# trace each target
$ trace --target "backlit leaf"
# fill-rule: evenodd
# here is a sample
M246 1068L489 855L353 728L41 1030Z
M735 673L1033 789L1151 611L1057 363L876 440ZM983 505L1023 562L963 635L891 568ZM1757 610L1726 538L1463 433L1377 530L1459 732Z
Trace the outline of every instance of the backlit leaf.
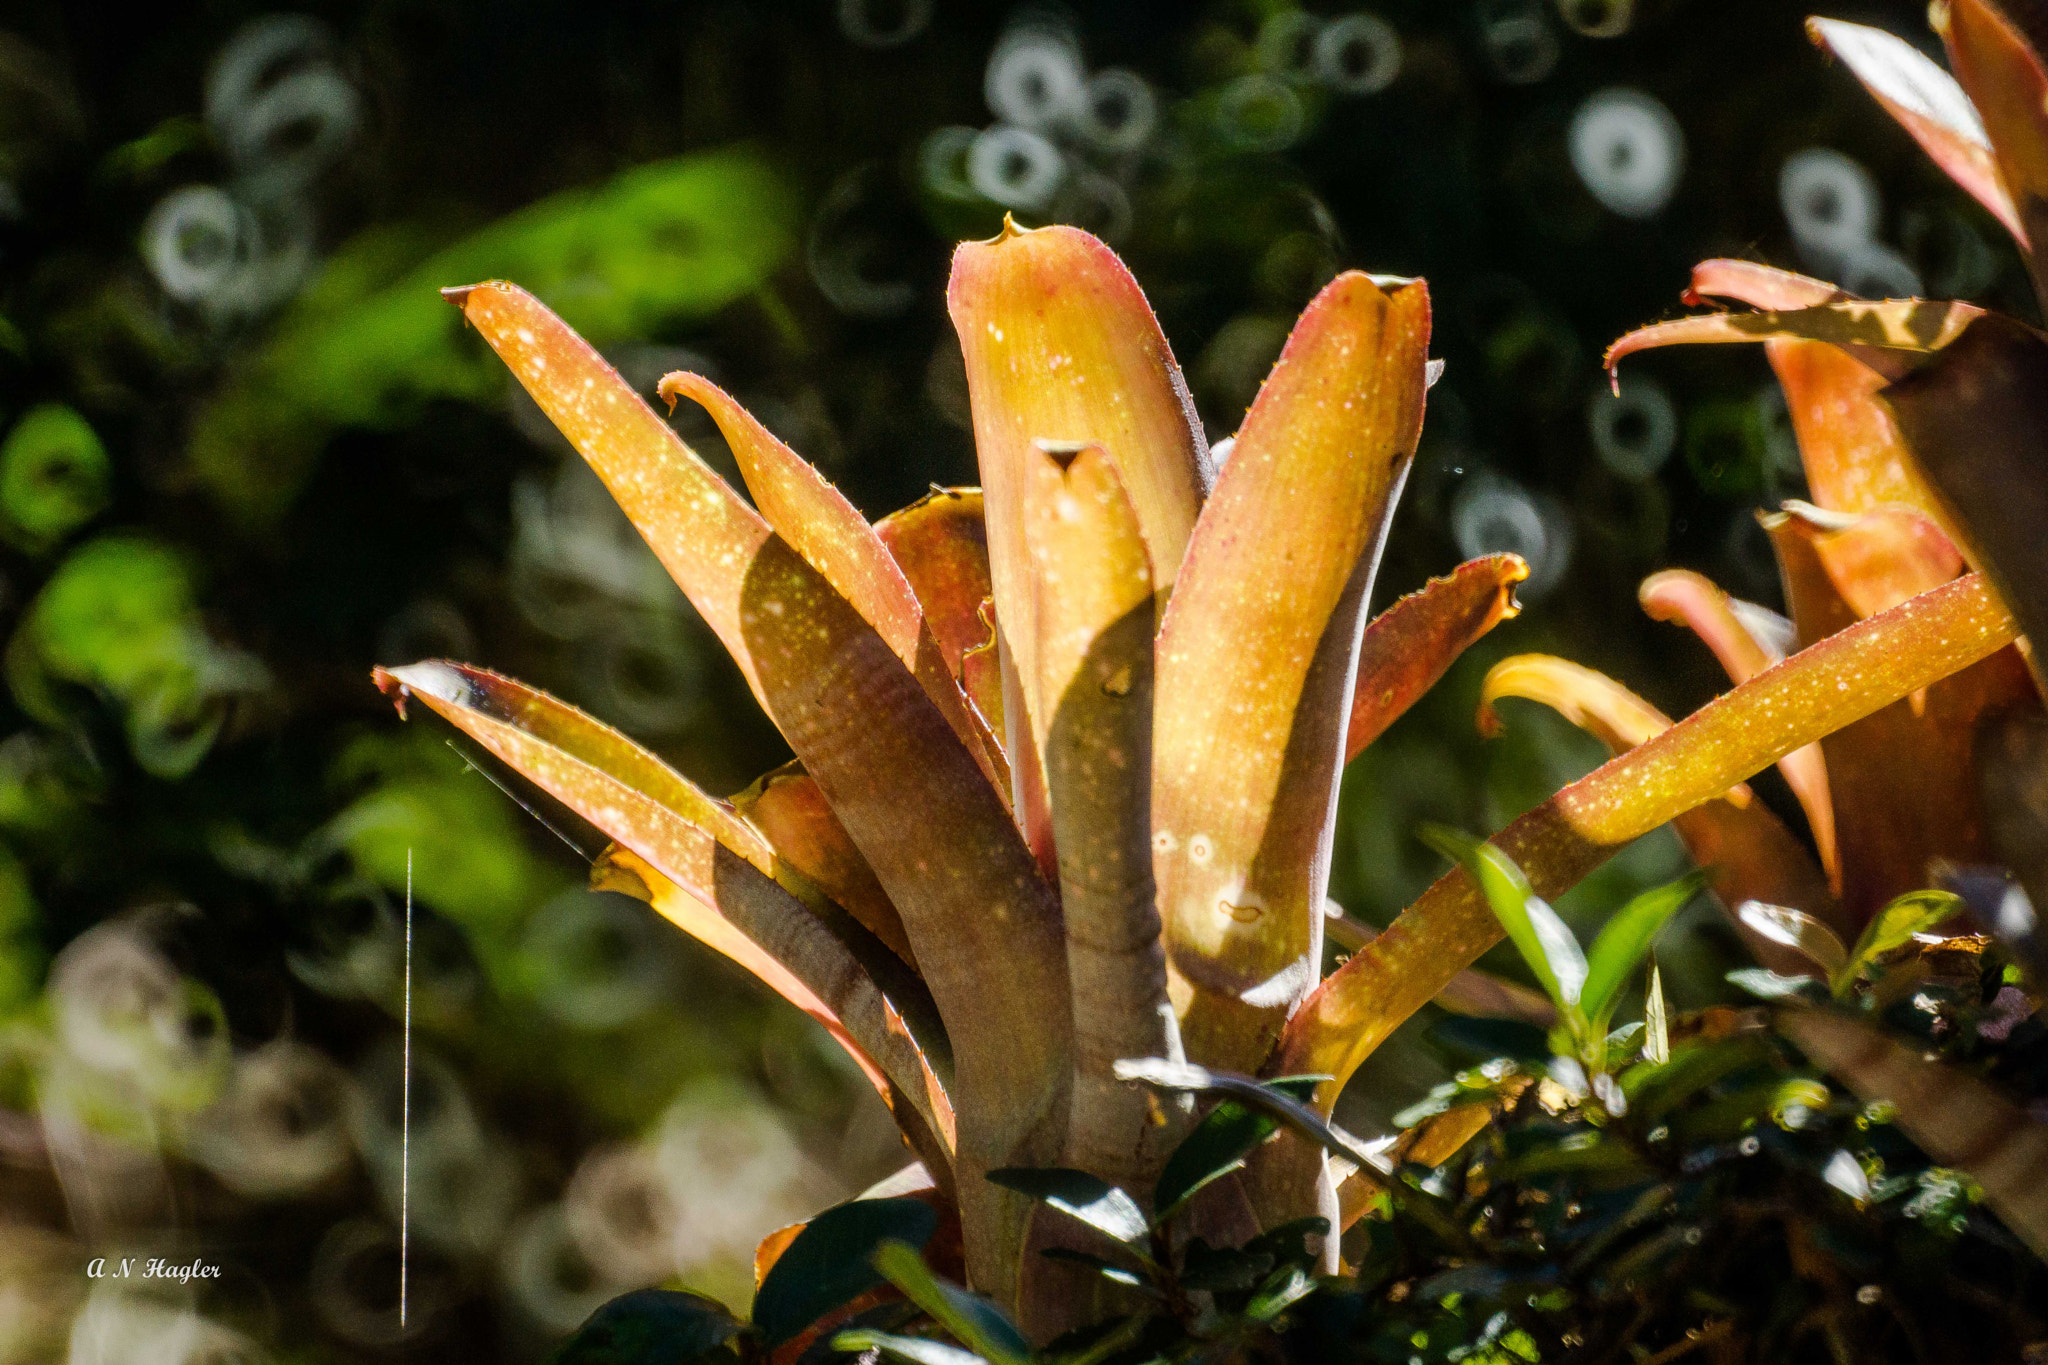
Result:
M1588 974L1588 962L1575 937L1552 908L1535 891L1520 868L1496 846L1444 826L1425 825L1419 833L1426 843L1461 865L1476 880L1490 908L1543 987L1567 1017L1577 1017Z
M1669 919L1701 891L1708 879L1704 872L1695 872L1672 883L1640 893L1613 914L1598 935L1588 955L1588 971L1581 1004L1587 1017L1603 1030L1621 988L1648 954L1656 935Z
M1839 971L1847 960L1847 951L1840 939L1824 924L1812 916L1791 908L1751 900L1737 907L1738 918L1754 932L1775 943L1795 950L1820 969L1823 976L1830 976Z
M1797 309L1698 315L1655 324L1632 331L1609 346L1604 363L1612 373L1625 356L1669 345L1753 343L1779 338L1797 338L1865 348L1869 365L1885 367L1888 377L1899 378L1913 369L1913 357L1931 354L1951 342L1983 309L1961 302L1905 299L1880 301L1846 300Z
M1259 1066L1290 1010L1313 985L1318 972L1332 820L1363 611L1389 513L1420 431L1430 314L1427 289L1419 280L1386 291L1354 271L1330 283L1307 308L1237 435L1233 453L1203 511L1159 633L1152 825L1169 964L1192 992L1182 1020L1190 1055L1247 1069Z
M417 698L558 800L601 827L679 896L661 896L659 885L644 885L645 897L687 932L738 962L833 1031L878 1082L915 1104L934 1133L951 1129L929 1058L944 1058L944 1033L923 985L877 941L811 884L777 861L768 843L729 806L707 795L620 733L550 696L487 671L449 663L427 663L376 673L378 684L404 698Z
M992 1302L935 1276L913 1246L901 1241L884 1241L870 1258L878 1271L952 1335L992 1365L1026 1365L1031 1355L1029 1344Z
M1055 838L1075 1034L1075 1086L1064 1161L1116 1180L1146 1180L1177 1131L1160 1123L1147 1095L1115 1080L1110 1067L1118 1057L1163 1052L1166 1042L1167 980L1154 887L1150 808L1152 766L1154 595L1148 556L1135 512L1114 466L1098 446L1076 452L1039 455L1022 480L1025 539L1035 577L1037 641L1029 656L1040 673L1035 694L1049 710L1031 713L1033 739L1043 762Z
M1495 842L1524 869L1537 891L1559 895L1635 837L1720 794L1784 754L1995 652L2016 637L2016 626L1977 576L1970 575L1849 628L1792 657L1568 787L1500 832ZM1338 1078L1318 1094L1319 1107L1332 1103L1342 1083L1384 1038L1502 933L1470 876L1461 867L1437 882L1380 937L1331 976L1291 1020L1275 1065L1289 1072L1323 1070Z
M1807 21L1808 36L1842 60L1869 91L1942 169L2004 224L2024 246L2027 237L1993 160L1990 143L1976 109L1953 77L1905 41L1878 28L1811 16Z
M1155 590L1163 593L1174 583L1204 497L1214 477L1204 436L1170 349L1137 283L1111 249L1087 233L1062 225L1027 231L1007 221L998 238L957 247L948 288L948 306L964 356L986 509L989 562L1006 677L1028 706L1043 708L1034 694L1040 674L1031 657L1037 637L1029 557L1024 541L1023 482L1034 461L1043 460L1038 442L1100 445L1115 460L1149 551ZM1026 798L1043 777L1029 743L1028 720L1022 713L1006 716L1007 748L1028 843L1043 854L1051 840L1041 803Z
M1763 639L1753 624L1761 609L1736 601L1705 577L1687 570L1667 570L1647 577L1639 588L1639 601L1653 619L1683 621L1714 653L1733 683L1740 685L1786 657L1792 643L1791 624L1778 617L1772 624L1783 629L1784 639ZM1805 813L1824 867L1833 883L1839 876L1834 807L1822 750L1810 744L1780 759L1779 768Z
M877 522L874 529L907 578L951 668L996 735L1004 733L999 671L994 664L992 623L985 613L992 596L983 496L979 488L938 488L925 498ZM977 652L986 653L988 667L969 663Z
M1528 577L1528 565L1514 554L1496 554L1467 561L1445 576L1431 579L1422 589L1401 598L1369 622L1362 641L1346 741L1346 762L1355 757L1437 682L1456 658L1497 624L1520 613L1512 589Z
M1846 977L1860 971L1882 955L1910 942L1915 935L1929 931L1964 907L1961 897L1946 891L1925 890L1901 896L1887 905L1873 917L1850 954L1844 972Z
M1952 70L1981 117L1990 141L2000 178L2017 212L2037 293L2048 293L2048 190L2048 74L2021 32L1985 0L1950 0L1945 9L1944 34Z
M1147 1243L1150 1225L1134 1199L1122 1189L1087 1172L1068 1168L1003 1168L988 1172L988 1180L1052 1207L1119 1242L1142 1249Z
M1925 884L1928 859L1939 857L1971 864L1998 860L1989 842L1975 756L1975 736L1984 718L2016 707L2032 708L2033 685L2016 650L2004 650L1822 739L1835 809L1841 872L1842 932L1848 938L1885 902ZM1818 641L1856 622L1856 613L1835 587L1816 546L1828 534L1805 517L1784 514L1763 519L1779 561L1787 598L1802 642Z

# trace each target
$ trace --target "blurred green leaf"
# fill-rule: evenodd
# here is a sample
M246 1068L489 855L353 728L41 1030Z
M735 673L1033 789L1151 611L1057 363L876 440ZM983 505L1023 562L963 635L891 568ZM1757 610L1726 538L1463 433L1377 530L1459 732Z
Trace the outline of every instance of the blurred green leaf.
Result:
M1804 997L1813 998L1825 993L1825 985L1819 978L1808 976L1789 977L1761 968L1747 968L1730 971L1726 975L1726 980L1759 999L1768 1000L1780 1000Z
M855 1200L826 1210L810 1221L782 1253L761 1283L754 1302L753 1320L771 1347L790 1340L822 1316L886 1282L872 1261L884 1242L922 1248L937 1230L938 1214L929 1204L913 1198Z
M119 707L136 763L155 776L171 780L188 774L209 749L225 717L226 698L266 686L269 675L255 658L217 644L204 632L187 563L177 551L150 537L119 535L98 538L74 550L45 584L7 648L7 682L23 710L46 725L69 727L73 704L62 695L65 683L91 691Z
M716 1365L742 1359L731 1343L744 1328L720 1304L691 1293L643 1288L605 1303L548 1358L550 1365L692 1365L693 1361Z
M1612 916L1596 938L1588 957L1587 973L1581 1000L1582 1011L1596 1030L1603 1030L1620 990L1642 961L1662 927L1709 882L1709 873L1698 868L1672 883L1638 894Z
M1032 1168L1010 1167L988 1171L987 1180L1042 1202L1122 1243L1136 1247L1145 1246L1150 1227L1141 1209L1127 1192L1084 1171L1066 1168Z
M694 155L633 168L599 188L565 190L435 251L415 227L380 228L343 245L280 323L268 348L197 417L190 448L196 474L225 508L251 524L267 523L289 505L333 430L350 426L386 428L410 420L430 398L493 402L504 392L504 373L486 349L463 341L461 315L440 298L440 288L505 277L536 293L596 347L655 335L666 323L708 315L763 287L797 242L797 211L791 190L758 154L742 149Z
M987 1299L935 1276L914 1247L899 1240L884 1241L872 1255L875 1268L947 1331L993 1365L1025 1365L1031 1354L1029 1344L996 1306Z
M1588 962L1575 937L1551 907L1535 893L1526 876L1508 855L1489 843L1444 825L1424 824L1419 837L1443 855L1466 866L1505 931L1562 1014L1570 1018L1581 1018L1580 1002L1588 974Z
M33 554L44 553L105 509L110 497L111 470L105 449L94 429L73 408L47 403L26 412L0 446L0 530L10 542Z

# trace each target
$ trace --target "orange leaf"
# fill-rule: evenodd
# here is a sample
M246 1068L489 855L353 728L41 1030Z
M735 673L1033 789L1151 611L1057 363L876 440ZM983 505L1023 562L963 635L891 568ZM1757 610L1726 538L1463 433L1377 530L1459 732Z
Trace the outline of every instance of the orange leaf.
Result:
M890 901L868 863L842 827L819 787L794 761L763 776L730 801L735 810L766 838L776 857L813 882L915 970L915 958L899 913Z
M1727 909L1750 899L1798 908L1834 924L1840 913L1821 870L1783 823L1741 783L1724 792L1725 800L1709 800L1674 817L1673 826L1697 865L1713 869L1713 887ZM1505 659L1490 671L1482 686L1480 729L1490 735L1500 726L1492 707L1500 697L1520 697L1547 705L1598 738L1616 755L1663 733L1672 723L1658 710L1611 678L1565 660L1535 654ZM1796 969L1796 965L1759 942L1737 922L1737 927L1767 967Z
M1135 1189L1155 1173L1178 1136L1174 1125L1159 1125L1150 1095L1117 1079L1111 1067L1121 1058L1167 1054L1166 971L1154 892L1149 811L1152 758L1154 595L1149 560L1135 512L1113 465L1098 446L1070 455L1040 455L1026 471L1023 489L1024 538L1035 569L1038 693L1057 708L1032 715L1034 739L1044 759L1057 853L1074 1018L1075 1086L1064 1162Z
M1785 395L1807 480L1817 504L1829 510L1855 516L1892 503L1913 508L1941 521L1944 514L1907 448L1893 417L1877 396L1887 379L1841 349L1823 342L1780 338L1766 343L1766 352Z
M1604 361L1611 375L1624 357L1641 351L1678 344L1756 343L1777 338L1799 338L1861 348L1858 356L1890 378L1900 378L1914 368L1910 356L1931 354L1954 339L1983 310L1967 303L1913 299L1873 301L1847 300L1785 310L1697 315L1646 326L1626 334L1610 346Z
M1431 579L1425 587L1398 600L1368 624L1362 642L1346 742L1346 762L1355 758L1440 679L1445 671L1470 646L1500 622L1520 613L1512 587L1528 578L1528 565L1513 554L1498 554L1467 561L1445 576Z
M1540 895L1558 896L1631 840L1714 797L1784 755L1987 656L2014 640L2016 627L1979 577L1973 574L1840 632L1750 680L1647 742L1617 757L1508 826L1492 840L1523 867ZM1326 1111L1349 1076L1389 1033L1501 936L1498 924L1463 869L1442 877L1381 936L1323 983L1290 1021L1272 1073L1326 1073L1337 1078L1317 1096Z
M2048 166L2048 73L2022 34L1985 0L1948 0L1943 34L1955 76L1978 110L1988 134L2000 178L2015 207L2037 293L2048 295Z
M1007 786L1007 772L998 776L999 748L982 719L972 714L909 581L877 533L841 493L720 388L697 375L679 371L662 378L657 393L672 405L682 395L704 406L727 439L759 511L773 529L847 600L909 669L999 790Z
M995 733L1002 733L1003 715L999 673L991 667L975 667L972 660L993 645L993 623L986 613L992 597L983 496L979 488L943 488L876 523L874 528L910 583L953 672Z
M514 769L617 840L624 852L611 859L615 886L620 866L641 877L650 903L686 931L743 966L829 1028L890 1096L892 1089L912 1099L933 1131L943 1133L943 1087L926 1058L944 1056L944 1033L922 987L866 931L775 858L766 841L728 805L706 794L616 731L544 693L486 671L443 661L375 672L377 684L401 699L418 698Z
M1027 1204L979 1178L987 1168L1053 1160L1064 1133L1065 1097L1071 1080L1065 960L1056 898L985 772L986 755L967 743L894 649L823 574L742 503L582 341L523 290L497 283L457 292L466 314L600 475L729 650L898 910L956 1054L961 1207L977 1257L976 1281L1002 1297L1014 1282Z
M1784 658L1788 642L1761 641L1738 611L1746 607L1752 614L1763 610L1738 603L1710 581L1692 571L1674 570L1651 575L1639 588L1639 601L1654 620L1683 620L1711 649L1734 684L1740 685ZM1805 812L1830 884L1838 886L1840 874L1836 844L1835 813L1824 755L1819 747L1807 745L1783 757L1778 766ZM1780 629L1790 624L1777 617Z
M1841 895L1848 926L1858 927L1893 897L1928 885L1927 862L1938 856L1966 863L1999 861L1986 834L1973 754L1974 737L1981 718L2030 699L2033 690L2015 650L2007 649L1931 685L1921 695L1882 708L1821 740L1833 796L1841 872ZM1810 644L1856 623L1858 614L1830 580L1820 543L1846 532L1830 532L1799 516L1780 515L1766 519L1802 644Z
M1422 416L1430 311L1427 287L1417 280L1384 293L1367 275L1340 275L1307 308L1237 435L1235 448L1197 526L1160 632L1154 746L1153 825L1160 903L1190 1057L1210 1066L1254 1069L1318 973L1333 810L1367 594L1393 501L1414 449Z
M1819 511L1795 502L1786 504L1787 511L1817 529L1811 543L1831 583L1860 620L1951 580L1964 570L1963 558L1943 531L1924 513L1905 507L1884 507L1826 529L1829 519L1814 514Z
M1795 310L1817 306L1851 297L1833 284L1771 266L1739 259L1713 258L1695 265L1684 301L1697 306L1707 298L1731 298L1766 310Z
M986 506L989 558L999 633L1009 685L1019 687L1025 707L1037 708L1038 671L1029 656L1037 636L1022 518L1023 482L1043 440L1071 448L1098 443L1116 462L1148 546L1157 592L1171 588L1213 473L1201 429L1172 353L1136 282L1110 249L1086 232L1060 226L1025 231L1006 221L1004 231L992 241L963 243L954 255L947 302L965 360ZM1021 709L1006 716L1007 745L1028 841L1043 854L1049 841L1039 800L1044 778L1028 745L1029 723Z
M1812 16L1807 21L1808 37L1843 61L1874 98L1910 133L1932 160L2004 224L2024 248L2028 238L1995 163L1991 145L1978 112L1955 78L1900 38L1877 28Z
M2048 560L2041 551L2048 524L2048 338L2010 318L1987 314L1925 370L1884 390L1882 394L1918 464L1941 497L1945 527L1965 557L1991 579L2037 648L2048 648ZM2037 681L2047 687L2037 654L2034 661ZM2034 239L2048 248L2048 236Z

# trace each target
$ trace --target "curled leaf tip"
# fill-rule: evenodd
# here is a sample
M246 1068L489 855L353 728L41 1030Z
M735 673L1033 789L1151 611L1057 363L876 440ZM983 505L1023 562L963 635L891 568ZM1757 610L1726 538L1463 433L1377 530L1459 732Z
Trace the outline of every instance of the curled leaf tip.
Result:
M462 308L471 292L481 286L477 285L447 286L438 291L444 299L458 308Z

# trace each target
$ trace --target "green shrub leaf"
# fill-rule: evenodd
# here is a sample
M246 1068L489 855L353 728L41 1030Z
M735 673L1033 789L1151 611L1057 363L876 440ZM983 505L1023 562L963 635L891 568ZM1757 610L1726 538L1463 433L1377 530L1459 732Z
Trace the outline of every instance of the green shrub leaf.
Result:
M1239 1167L1248 1154L1279 1128L1275 1119L1236 1100L1225 1099L1217 1104L1171 1154L1154 1189L1155 1217L1162 1222L1180 1210L1199 1189ZM1264 1084L1303 1103L1312 1099L1315 1087L1324 1077L1280 1077Z
M989 1365L984 1359L970 1351L929 1339L899 1335L866 1329L839 1332L832 1340L833 1350L853 1354L878 1349L888 1356L917 1365Z
M1124 1244L1143 1247L1150 1229L1142 1210L1127 1192L1084 1171L1065 1168L1031 1168L1015 1167L992 1170L986 1174L991 1182L1038 1200Z
M872 1256L873 1267L958 1340L991 1365L1026 1365L1031 1353L1028 1344L1017 1329L991 1301L935 1276L914 1246L890 1239L877 1247ZM917 1365L956 1365L960 1357L949 1357L945 1360L920 1360Z
M1831 929L1816 918L1796 909L1752 900L1743 902L1737 909L1737 916L1744 925L1762 937L1800 953L1821 968L1825 975L1832 976L1842 969L1848 957L1847 950Z
M1588 975L1588 962L1574 936L1548 903L1536 895L1526 876L1507 854L1488 843L1451 828L1434 824L1421 827L1420 837L1438 852L1464 865L1481 890L1496 917L1560 1012L1576 1017Z
M937 1228L937 1211L920 1199L896 1198L854 1201L829 1209L812 1219L783 1252L763 1280L754 1302L753 1319L771 1347L790 1340L822 1316L885 1282L871 1262L876 1249L886 1241L922 1247Z
M723 1364L741 1359L729 1342L743 1330L741 1324L714 1300L683 1292L643 1288L623 1295L600 1306L583 1325L549 1357L549 1365L691 1365L695 1362Z
M1585 1015L1600 1029L1615 1005L1615 997L1648 952L1655 937L1669 919L1707 884L1708 873L1697 869L1673 883L1638 894L1615 913L1598 935L1589 954L1586 980L1580 1003Z
M1964 904L1960 897L1947 891L1925 890L1906 894L1890 902L1872 918L1836 978L1838 989L1854 979L1878 957L1909 942L1915 934L1927 931L1956 913Z

